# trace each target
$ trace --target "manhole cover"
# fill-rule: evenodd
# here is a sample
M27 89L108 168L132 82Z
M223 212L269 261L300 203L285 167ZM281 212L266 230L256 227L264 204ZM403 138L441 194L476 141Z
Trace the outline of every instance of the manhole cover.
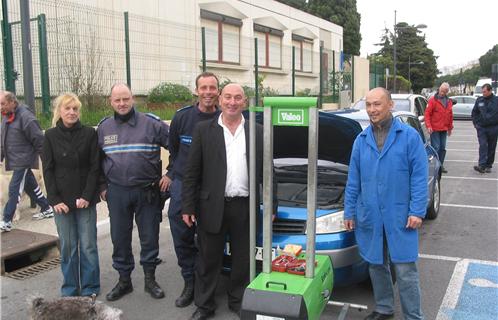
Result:
M60 265L60 257L49 260L36 263L24 268L18 269L12 272L6 272L5 275L10 278L18 280L23 280L35 276L44 272L55 268Z

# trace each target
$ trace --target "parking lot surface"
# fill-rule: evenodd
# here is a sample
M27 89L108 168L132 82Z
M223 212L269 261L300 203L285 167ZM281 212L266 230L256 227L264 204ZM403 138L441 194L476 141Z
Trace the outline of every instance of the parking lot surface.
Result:
M448 139L447 154L445 163L448 173L443 175L441 183L441 206L438 218L432 221L425 221L420 231L420 249L419 270L421 279L422 305L426 319L451 320L498 319L498 162L490 174L480 174L472 169L477 162L478 146L475 131L470 121L456 121L453 135ZM161 225L160 256L164 261L157 269L157 281L166 290L166 299L154 300L143 291L143 273L138 264L132 275L134 292L110 304L124 311L124 319L188 319L195 309L193 305L183 309L176 308L173 303L183 286L173 247L167 217ZM61 279L60 269L54 269L23 281L2 277L1 308L1 319L28 319L28 301L35 296L58 298ZM111 267L111 247L107 219L99 219L99 247L102 294L97 298L104 301L106 293L115 285L117 274ZM371 286L367 283L333 290L332 300L367 305L368 311L349 310L346 319L363 319L374 307ZM224 293L225 279L221 276L217 298L218 308L215 319L238 319L228 310ZM340 307L329 306L324 313L321 319L336 319L340 312ZM134 232L134 252L136 259L139 255L138 236ZM99 215L107 215L105 205L99 205ZM396 319L403 319L397 302ZM54 222L45 220L45 225Z

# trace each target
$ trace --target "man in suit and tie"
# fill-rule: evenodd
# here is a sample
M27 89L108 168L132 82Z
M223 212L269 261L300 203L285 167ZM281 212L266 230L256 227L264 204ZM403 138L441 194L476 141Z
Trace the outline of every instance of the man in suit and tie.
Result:
M232 265L228 295L228 305L230 310L239 314L243 293L249 282L249 156L249 124L242 115L247 101L243 89L239 84L232 83L225 86L220 95L219 100L222 113L218 117L198 123L194 131L189 157L183 180L183 220L189 226L197 223L199 254L195 274L195 295L194 299L197 309L190 319L198 320L213 317L215 310L215 292L219 274L222 267L224 247L227 234L229 236L232 258ZM258 128L256 140L256 166L258 186L262 179L262 129Z

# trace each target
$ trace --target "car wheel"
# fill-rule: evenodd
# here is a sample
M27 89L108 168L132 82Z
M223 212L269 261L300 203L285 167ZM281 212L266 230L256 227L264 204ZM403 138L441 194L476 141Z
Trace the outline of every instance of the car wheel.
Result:
M436 179L434 184L430 202L427 211L426 218L432 220L436 219L438 215L440 206L440 179Z

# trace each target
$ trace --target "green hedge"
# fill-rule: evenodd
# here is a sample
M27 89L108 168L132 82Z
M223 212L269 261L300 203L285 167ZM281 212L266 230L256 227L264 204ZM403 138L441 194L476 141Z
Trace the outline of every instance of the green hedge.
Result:
M153 103L181 103L185 104L189 103L193 100L193 96L189 88L185 86L179 84L164 82L153 88L149 93L147 100Z

